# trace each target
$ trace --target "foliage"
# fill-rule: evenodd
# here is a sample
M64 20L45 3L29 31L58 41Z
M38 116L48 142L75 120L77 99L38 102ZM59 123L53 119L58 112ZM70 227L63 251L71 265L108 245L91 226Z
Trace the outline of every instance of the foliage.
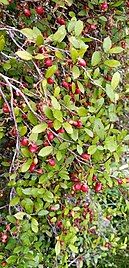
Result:
M0 178L1 182L0 199L1 224L0 229L0 257L1 267L27 268L32 267L46 268L57 267L61 268L76 267L127 267L129 262L128 255L128 215L129 203L128 199L129 181L124 170L128 165L128 120L129 116L128 101L129 86L128 81L127 51L129 43L127 18L129 3L121 0L104 2L103 0L81 1L72 0L30 1L2 0L0 6L0 52L1 56L0 75ZM122 254L124 259L119 260ZM126 258L127 266L124 262Z

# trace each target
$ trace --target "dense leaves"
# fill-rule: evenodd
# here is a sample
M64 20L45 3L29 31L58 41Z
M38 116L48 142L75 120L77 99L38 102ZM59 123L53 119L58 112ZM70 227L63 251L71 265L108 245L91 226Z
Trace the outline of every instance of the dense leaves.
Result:
M40 268L55 267L63 268L74 267L128 267L128 215L129 203L128 199L129 185L128 170L128 120L129 116L128 101L129 86L128 81L128 62L127 55L129 43L127 18L129 5L129 1L76 1L72 0L48 1L31 1L1 0L0 5L0 14L1 18L0 27L0 98L0 178L1 182L0 195L0 267L23 268L36 267Z

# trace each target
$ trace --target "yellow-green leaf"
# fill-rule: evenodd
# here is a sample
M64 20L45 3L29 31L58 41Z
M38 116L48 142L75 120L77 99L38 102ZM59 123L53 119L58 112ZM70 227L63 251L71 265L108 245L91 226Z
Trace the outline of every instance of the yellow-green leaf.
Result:
M47 156L53 152L53 147L51 146L47 146L43 148L39 151L38 155L42 157L46 157Z
M16 52L16 56L17 54L18 56L19 57L23 60L29 61L27 60L32 60L32 56L29 52L20 50Z
M57 66L55 65L53 65L47 69L45 77L48 78L52 76L56 71L57 70Z
M34 218L32 218L31 223L31 228L34 233L37 233L38 231L38 221Z
M112 89L118 88L116 87L119 85L120 79L120 74L121 73L118 72L114 73L114 74L111 81L111 85Z
M55 249L56 255L57 257L60 253L60 247L61 249L60 245L60 241L57 241L56 246L55 244Z
M117 60L106 60L104 63L105 65L112 68L116 68L116 67L120 66L120 62Z
M39 124L34 127L33 126L32 133L41 133L45 131L47 127L47 124L46 123L42 123L40 124Z
M66 122L62 124L64 125L63 126L66 131L68 134L72 134L73 133L73 129L71 125L67 122Z
M95 51L92 56L91 63L92 66L95 66L99 64L101 60L101 52L99 51Z
M112 43L110 37L109 36L105 38L103 42L103 48L105 52L108 52L110 49L112 45Z
M75 36L78 36L82 33L83 29L83 21L79 20L75 22Z

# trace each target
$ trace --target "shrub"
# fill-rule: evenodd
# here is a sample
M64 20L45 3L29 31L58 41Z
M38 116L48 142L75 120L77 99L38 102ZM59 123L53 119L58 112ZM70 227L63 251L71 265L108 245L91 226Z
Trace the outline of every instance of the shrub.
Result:
M1 184L0 199L1 222L0 231L0 255L1 267L27 268L32 267L46 268L57 267L61 268L74 267L124 267L124 261L128 262L128 213L129 203L128 198L129 180L124 169L128 168L128 96L129 89L128 80L127 52L128 48L128 27L127 18L129 2L121 1L111 1L105 2L100 0L84 1L64 0L42 1L28 1L2 0L0 7L1 20L0 31L0 52L1 56L0 77L0 171ZM124 259L119 260L122 254Z

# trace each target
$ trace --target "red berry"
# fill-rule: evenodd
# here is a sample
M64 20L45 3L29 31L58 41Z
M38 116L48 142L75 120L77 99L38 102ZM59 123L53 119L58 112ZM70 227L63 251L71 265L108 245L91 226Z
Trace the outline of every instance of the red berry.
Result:
M41 168L35 171L39 174L43 174L43 169Z
M51 59L50 58L46 58L44 61L44 64L47 68L52 66L53 63Z
M2 240L7 240L8 236L6 233L3 233L2 236Z
M71 181L76 183L79 182L79 178L78 178L75 176L71 176Z
M44 146L49 146L49 142L47 140L45 141L44 142Z
M94 30L98 27L94 24L91 24L90 27L91 30Z
M22 114L22 119L27 119L27 115L26 114Z
M44 15L45 11L43 7L42 6L38 6L36 9L36 13L39 15Z
M59 17L58 16L57 21L60 25L65 25L66 23L64 19L64 18Z
M62 221L58 221L56 224L57 227L61 229L63 226Z
M61 128L57 130L57 133L64 133L66 131L62 128Z
M100 182L96 182L96 183L94 187L95 192L97 193L101 191L102 189L102 184Z
M21 141L21 145L24 146L28 146L29 141L28 140L25 136Z
M47 123L49 128L53 128L53 123L50 119Z
M7 224L6 226L6 230L9 231L10 231L10 224Z
M32 163L29 169L30 172L34 172L35 168L36 168L36 164L34 163Z
M38 148L39 147L35 144L33 142L30 146L29 144L29 150L32 154L33 153L37 152Z
M5 103L4 102L3 106L2 110L3 108L3 113L10 113L10 111L9 106Z
M65 81L64 82L63 80L62 85L64 88L69 89L69 83Z
M82 123L79 119L77 122L77 128L82 128Z
M73 121L72 125L73 124L76 128L78 125L78 121Z
M79 59L78 62L79 66L86 67L87 64L85 60L83 59Z
M94 175L93 174L92 181L97 181L97 177L98 176Z
M81 183L78 183L73 186L73 190L78 191L82 190L81 189L82 185Z
M52 78L48 78L47 81L48 84L54 84L54 79Z
M31 11L27 8L24 9L24 14L26 17L30 17L31 15Z
M103 2L100 6L100 7L102 11L106 11L108 9L108 5L107 2Z
M83 184L81 187L81 190L84 192L88 192L89 188L88 188L87 184Z
M50 166L55 166L56 164L55 160L53 159L48 159L48 162Z
M89 154L85 153L84 153L80 156L85 160L90 160L91 156Z
M48 132L47 135L47 137L49 141L53 141L54 137L53 133L52 132Z
M3 262L1 263L2 267L4 267L8 264L5 262Z
M126 47L126 42L125 41L121 41L121 46L124 50Z
M112 247L111 243L107 242L106 241L105 246L106 248L111 249Z
M43 53L43 55L46 51L46 49L42 46L41 46L38 51L39 53Z
M127 7L129 7L129 1L126 3Z
M119 179L117 180L118 184L122 184L123 183L122 179Z
M75 93L76 94L81 94L81 90L78 88L76 88Z

